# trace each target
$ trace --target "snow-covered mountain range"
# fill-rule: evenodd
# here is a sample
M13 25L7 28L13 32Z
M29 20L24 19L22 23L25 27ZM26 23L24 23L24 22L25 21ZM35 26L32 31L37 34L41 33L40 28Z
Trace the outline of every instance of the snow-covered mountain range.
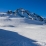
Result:
M46 46L46 23L45 25L46 21L46 18L44 18L34 13L30 12L29 11L22 8L21 8L19 9L18 9L14 11L9 10L6 12L0 12L0 46Z
M39 15L36 14L28 11L28 10L25 10L26 9L21 8L14 11L8 10L7 12L2 12L0 13L0 17L4 17L8 19L10 19L10 18L23 18L23 19L28 19L26 20L27 21L27 24L30 19L30 22L29 23L32 21L35 21L33 23L37 22L37 23L45 24L46 23L46 19L45 19ZM25 21L25 20L24 20ZM28 21L27 21L28 20Z

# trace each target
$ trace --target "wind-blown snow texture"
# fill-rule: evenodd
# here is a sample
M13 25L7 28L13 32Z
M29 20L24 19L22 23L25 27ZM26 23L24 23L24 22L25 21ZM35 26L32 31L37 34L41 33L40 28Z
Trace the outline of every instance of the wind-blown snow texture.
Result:
M44 21L35 20L34 19L32 20L32 19L30 19L27 16L23 17L21 15L23 15L23 13L22 14L19 13L20 14L16 13L16 16L14 16L13 14L7 14L7 13L0 13L0 46L46 46L46 26L45 24ZM26 15L26 13L24 13L24 15ZM23 10L24 11L24 10ZM20 11L19 12L20 12ZM21 16L21 17L20 17Z

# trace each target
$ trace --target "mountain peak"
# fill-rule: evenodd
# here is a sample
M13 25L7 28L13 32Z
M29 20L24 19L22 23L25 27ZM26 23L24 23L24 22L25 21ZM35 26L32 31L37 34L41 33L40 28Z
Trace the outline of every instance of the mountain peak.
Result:
M39 15L35 13L33 13L29 11L22 8L20 8L14 11L10 10L9 10L6 12L4 12L0 13L0 16L5 16L14 17L18 17L27 18L32 20L43 21L44 21L44 18L43 18Z

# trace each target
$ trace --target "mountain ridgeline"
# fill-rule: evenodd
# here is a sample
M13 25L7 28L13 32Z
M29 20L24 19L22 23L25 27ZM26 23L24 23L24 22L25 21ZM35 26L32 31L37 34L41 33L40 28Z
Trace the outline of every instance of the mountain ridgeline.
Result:
M44 21L44 20L41 16L34 13L29 12L29 11L22 8L15 10L14 12L10 10L6 12L8 13L6 14L14 14L16 16L28 18L34 20Z
M4 13L0 13L0 16L5 16L14 17L18 17L27 18L32 20L43 21L44 21L44 17L43 19L40 15L38 15L35 13L29 12L29 11L22 8L20 8L14 11L10 10L8 10L8 11Z

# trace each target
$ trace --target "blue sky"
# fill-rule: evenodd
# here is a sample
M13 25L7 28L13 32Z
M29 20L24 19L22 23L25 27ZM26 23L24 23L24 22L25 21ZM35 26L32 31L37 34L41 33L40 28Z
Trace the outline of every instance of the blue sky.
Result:
M17 9L18 8L23 8L30 11L31 12L35 12L35 13L40 15L44 17L46 17L46 0L0 0L0 12L5 12L9 10L12 10L13 11Z

